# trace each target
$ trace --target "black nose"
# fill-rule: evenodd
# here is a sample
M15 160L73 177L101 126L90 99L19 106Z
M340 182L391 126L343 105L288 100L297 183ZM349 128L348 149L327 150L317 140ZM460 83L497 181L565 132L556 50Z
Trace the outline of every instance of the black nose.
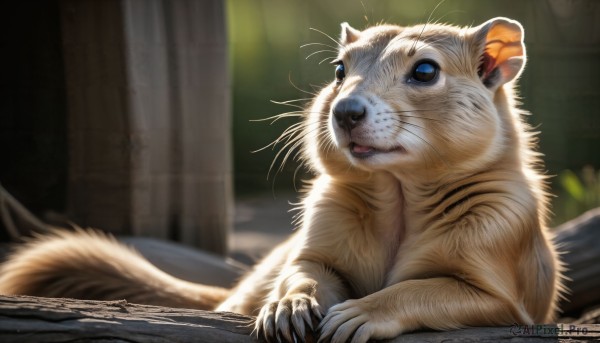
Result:
M360 121L364 119L366 115L366 109L364 105L358 99L354 98L345 98L337 102L333 109L333 114L339 126L345 128L349 131L356 127Z

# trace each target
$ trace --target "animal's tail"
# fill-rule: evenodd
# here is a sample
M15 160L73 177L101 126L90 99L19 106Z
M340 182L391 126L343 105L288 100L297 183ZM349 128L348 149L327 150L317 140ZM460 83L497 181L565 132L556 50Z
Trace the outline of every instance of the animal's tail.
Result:
M17 294L50 297L65 297L81 299L108 300L126 299L131 302L144 304L212 310L227 297L229 291L222 288L196 284L178 279L163 272L151 264L136 251L119 243L112 237L96 231L79 229L75 231L57 231L52 234L39 237L20 247L0 268L0 294Z

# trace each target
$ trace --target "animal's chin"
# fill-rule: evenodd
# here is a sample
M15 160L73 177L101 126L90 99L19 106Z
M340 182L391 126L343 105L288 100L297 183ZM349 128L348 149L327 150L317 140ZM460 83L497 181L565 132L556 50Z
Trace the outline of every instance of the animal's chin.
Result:
M407 151L403 147L399 146L388 149L383 149L371 146L367 146L358 144L359 143L352 142L349 146L350 153L354 158L365 159L377 155L395 153L404 153Z

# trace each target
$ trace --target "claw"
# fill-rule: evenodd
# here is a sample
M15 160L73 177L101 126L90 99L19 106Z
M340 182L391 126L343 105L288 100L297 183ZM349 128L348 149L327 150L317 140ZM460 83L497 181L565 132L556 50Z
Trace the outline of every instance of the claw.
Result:
M284 306L279 306L275 316L275 323L277 334L282 336L285 338L285 342L291 342L292 340L290 326L290 309Z
M320 321L323 320L323 316L321 308L319 304L318 303L314 303L313 305L312 303L311 309L316 318Z
M273 343L272 338L267 332L266 334L265 332L264 337L267 342L268 343Z
M308 326L311 330L312 331L314 331L313 325L312 321L313 321L309 312L307 311L301 313L302 317L302 318L304 321Z
M261 325L255 325L255 329L252 331L256 333L256 338L259 339L264 336L264 332Z
M331 323L332 316L329 313L320 324L317 330L319 334L319 338L318 343L324 342L325 341L332 335L331 328L327 325Z
M371 335L370 334L368 327L365 325L361 325L356 331L351 341L353 343L363 343L368 341Z
M292 333L289 327L290 326L287 326L277 330L277 336L283 339L283 342L291 342L292 340Z
M303 316L299 315L297 313L292 316L292 322L294 330L291 334L296 334L301 337L302 337L302 341L304 341L304 337L306 336L305 323Z
M264 307L259 315L257 322L258 324L260 321L259 329L262 333L268 343L271 343L275 335L274 311L275 311L277 307L277 303L273 303L265 307Z

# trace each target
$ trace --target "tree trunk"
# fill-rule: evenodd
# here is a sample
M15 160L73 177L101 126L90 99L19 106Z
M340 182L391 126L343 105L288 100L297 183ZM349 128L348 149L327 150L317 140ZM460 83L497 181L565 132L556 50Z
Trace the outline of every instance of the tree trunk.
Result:
M115 234L129 234L174 240L224 256L227 252L227 236L231 228L232 191L231 174L230 85L228 81L225 4L220 0L187 1L133 0L60 0L60 11L67 91L69 151L68 196L69 217L79 225L101 228Z

